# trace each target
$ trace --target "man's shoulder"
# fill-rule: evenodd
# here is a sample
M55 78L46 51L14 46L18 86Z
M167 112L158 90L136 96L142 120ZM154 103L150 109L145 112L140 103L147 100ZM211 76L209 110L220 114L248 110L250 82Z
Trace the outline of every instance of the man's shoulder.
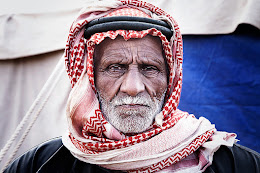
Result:
M63 145L60 137L58 138L52 139L45 142L33 148L18 158L11 164L9 166L5 171L6 172L37 172L37 170L41 168L41 166L45 164L45 162L46 162L61 149L62 149Z
M10 173L8 172L17 173L42 173L49 172L47 173L66 172L75 172L79 173L88 172L111 172L104 168L91 164L83 162L74 157L70 152L63 144L61 138L56 138L43 143L35 147L18 158L6 169L4 173Z
M212 165L204 172L212 173L215 172L224 172L222 173L228 172L240 173L247 172L260 172L260 154L246 147L242 146L238 144L236 144L232 147L221 146L214 154L213 161Z

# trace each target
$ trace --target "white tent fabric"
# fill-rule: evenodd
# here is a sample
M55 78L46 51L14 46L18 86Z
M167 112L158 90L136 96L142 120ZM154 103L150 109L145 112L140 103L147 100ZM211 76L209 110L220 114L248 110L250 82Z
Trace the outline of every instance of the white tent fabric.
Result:
M9 1L0 6L0 79L2 83L0 86L0 119L1 117L0 125L1 129L0 136L0 149L6 149L11 148L6 153L1 150L0 157L0 168L2 168L12 154L16 157L37 144L53 137L62 135L66 128L65 111L65 107L70 87L69 80L66 74L64 62L60 59L65 45L69 27L75 16L83 5L92 2L86 0L64 1L60 0L39 2L30 0L21 1L15 0L15 2ZM189 0L147 0L169 12L176 19L179 24L183 34L220 34L233 32L238 25L242 23L247 23L260 28L260 0L217 0L213 1L201 0L187 1ZM28 119L21 128L11 141L10 146L6 145L20 123L26 115ZM19 141L26 133L26 128L30 127L30 123L35 117L35 122L22 143L20 148ZM14 152L17 144L17 152Z
M0 124L2 128L0 144L1 149L0 158L1 162L0 167L4 167L5 163L10 161L14 158L19 156L27 150L40 143L54 137L59 136L66 131L65 105L70 91L70 83L65 71L64 60L60 58L62 54L62 50L45 55L39 55L38 57L34 57L10 60L0 65L0 70L5 77L8 82L5 89L6 92L1 95L1 108L1 119ZM55 69L51 72L55 65L56 65ZM48 79L47 82L42 79Z

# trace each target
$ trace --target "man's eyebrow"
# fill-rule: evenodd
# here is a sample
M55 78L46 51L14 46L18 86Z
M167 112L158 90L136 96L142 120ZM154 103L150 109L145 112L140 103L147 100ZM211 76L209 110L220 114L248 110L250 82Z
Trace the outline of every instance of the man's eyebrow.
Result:
M116 50L120 50L118 49L109 49L109 50L101 56L103 57L101 63L102 64L104 64L112 62L115 63L120 63L124 61L125 60L127 60L125 52L119 51L114 51Z
M155 51L152 49L150 49L154 51L148 51L138 50L138 53L144 53L144 57L146 57L146 59L142 60L144 64L145 63L151 61L156 62L161 65L163 64L165 60L162 52L159 52L161 53ZM159 57L163 57L163 59L157 58Z
M159 58L156 58L156 56L145 56L145 59L138 59L144 64L149 63L147 64L152 63L154 64L155 62L155 64L164 65L164 59L160 60Z

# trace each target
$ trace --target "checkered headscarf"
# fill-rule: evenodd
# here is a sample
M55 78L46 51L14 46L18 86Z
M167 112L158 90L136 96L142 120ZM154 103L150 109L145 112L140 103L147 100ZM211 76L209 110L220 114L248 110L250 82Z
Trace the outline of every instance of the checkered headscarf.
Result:
M75 157L86 162L99 165L108 169L121 170L126 170L130 172L155 172L167 168L185 158L193 153L204 143L211 137L215 129L208 121L203 119L197 120L194 116L177 109L181 92L182 78L182 60L183 56L182 45L182 38L177 24L173 18L161 9L148 3L136 0L115 0L103 5L95 5L84 9L72 25L70 31L64 55L68 74L73 88L68 101L67 109L67 113L69 124L69 134L63 137L63 143L72 153ZM148 34L160 38L169 69L169 73L167 93L167 99L162 110L156 117L152 128L148 131L132 136L127 136L115 130L103 116L97 99L94 81L93 57L95 45L99 44L106 38L115 39L118 35L122 36L126 40L133 38L143 38ZM89 21L102 17L111 16L123 16L134 16L158 19L167 21L171 26L174 33L170 41L158 30L154 28L141 31L127 30L120 30L103 32L94 34L88 39L84 39L84 28ZM205 159L199 163L199 167L205 169L209 159ZM114 138L112 133L115 133L120 137ZM167 147L159 142L165 141ZM178 126L181 126L181 131L178 132ZM182 145L176 143L178 140ZM145 153L146 148L149 152ZM151 152L150 149L155 149Z

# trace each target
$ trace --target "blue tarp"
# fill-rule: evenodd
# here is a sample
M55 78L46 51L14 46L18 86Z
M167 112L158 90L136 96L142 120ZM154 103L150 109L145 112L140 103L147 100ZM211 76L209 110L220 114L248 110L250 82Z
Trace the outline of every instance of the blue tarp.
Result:
M260 100L260 31L249 25L241 25L234 33L225 35L201 35L193 36L191 35L183 36L184 44L183 83L182 93L180 102L179 109L192 113L197 117L203 116L207 118L214 124L216 124L216 128L221 131L233 132L237 133L239 141L238 143L260 152Z

